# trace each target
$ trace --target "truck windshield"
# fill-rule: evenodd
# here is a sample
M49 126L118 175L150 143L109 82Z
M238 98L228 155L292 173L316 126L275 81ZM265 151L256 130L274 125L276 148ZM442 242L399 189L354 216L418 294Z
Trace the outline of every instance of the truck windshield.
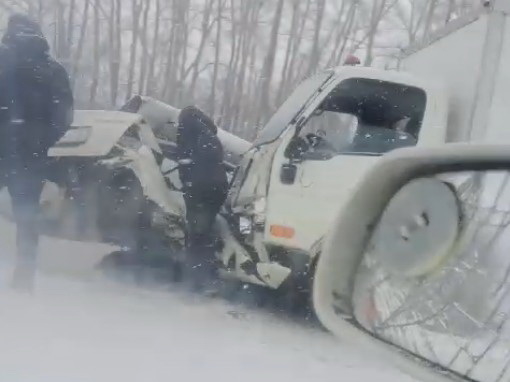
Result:
M267 123L254 142L254 146L258 146L270 143L278 139L281 134L296 115L301 111L304 106L318 89L332 76L333 72L331 71L326 71L317 74L309 78L300 84L286 101L282 105Z
M426 93L421 89L400 84L377 80L352 78L343 81L331 92L309 119L301 130L298 138L304 139L310 144L310 148L316 151L319 146L322 153L326 152L325 158L340 154L380 155L398 148L416 145L426 106Z

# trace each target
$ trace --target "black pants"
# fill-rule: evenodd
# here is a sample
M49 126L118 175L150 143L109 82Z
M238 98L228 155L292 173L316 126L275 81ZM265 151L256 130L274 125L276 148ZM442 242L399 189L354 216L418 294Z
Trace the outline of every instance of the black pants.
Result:
M217 215L224 201L225 197L223 192L213 192L205 196L199 196L188 193L185 193L184 198L186 206L186 224L187 228L186 237L186 247L187 265L194 279L197 281L207 282L213 275L215 268L215 248L216 238L213 231L214 223Z
M39 238L38 227L38 217L40 209L40 198L44 183L45 177L41 171L36 171L21 167L22 168L10 168L4 171L2 182L2 186L6 186L11 198L13 215L16 223L17 265L29 271L34 271L35 269Z

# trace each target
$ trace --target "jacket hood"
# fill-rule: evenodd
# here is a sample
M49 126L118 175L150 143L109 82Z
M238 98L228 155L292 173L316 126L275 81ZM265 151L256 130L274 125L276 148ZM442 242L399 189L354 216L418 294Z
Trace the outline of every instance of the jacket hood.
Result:
M197 133L201 130L205 128L209 130L215 134L217 134L217 128L213 120L198 108L194 106L188 106L181 110L179 117L179 125L183 128L193 130Z
M48 54L49 50L49 45L45 37L39 24L26 15L20 14L12 14L9 19L6 32L2 38L2 43L15 50L18 55L25 58L30 58Z

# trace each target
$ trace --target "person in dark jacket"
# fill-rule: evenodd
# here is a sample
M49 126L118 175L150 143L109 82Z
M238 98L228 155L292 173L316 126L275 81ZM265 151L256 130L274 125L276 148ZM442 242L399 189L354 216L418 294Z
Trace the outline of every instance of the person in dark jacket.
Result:
M13 286L32 288L34 279L36 256L38 243L37 220L39 209L39 201L44 182L51 176L52 164L47 154L49 148L61 138L72 121L74 101L68 75L65 68L49 56L49 45L43 34L40 26L33 20L23 14L13 14L9 19L6 31L0 45L0 134L0 184L7 187L11 198L14 216L17 224L17 262L13 278Z
M203 288L213 275L215 259L213 227L216 216L225 200L228 192L228 184L223 155L223 147L217 136L217 128L213 121L204 113L193 105L184 109L180 112L177 139L177 151L179 166L179 176L182 184L186 209L187 239L186 241L188 265L190 269L190 274L197 288Z

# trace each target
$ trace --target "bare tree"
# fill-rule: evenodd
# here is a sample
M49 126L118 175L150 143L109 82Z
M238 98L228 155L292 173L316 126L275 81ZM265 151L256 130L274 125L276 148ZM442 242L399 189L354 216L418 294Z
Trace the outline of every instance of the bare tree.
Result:
M156 82L154 77L155 75L155 66L159 55L158 53L159 49L160 35L161 11L161 5L160 0L156 0L155 9L152 38L152 46L150 55L148 72L147 79L147 84L145 92L149 95L155 95Z
M277 47L279 30L281 22L284 0L278 0L278 1L274 15L270 37L269 45L262 69L261 74L261 86L260 90L258 111L260 116L264 115L270 111L270 101L271 95L270 93Z
M166 99L171 90L170 88L171 82L171 70L175 60L174 55L174 48L176 44L176 36L178 32L178 15L176 11L176 4L174 0L171 5L172 9L172 21L170 26L170 30L168 34L168 38L165 42L166 50L166 60L164 66L162 70L163 76L162 80L163 84L160 91L160 98Z
M72 73L72 83L74 89L75 82L77 77L79 73L79 64L82 59L86 36L87 31L89 11L91 0L84 0L84 6L82 16L82 23L80 27L80 33L76 50L74 56L73 68Z
M426 20L425 23L424 36L428 36L430 33L432 27L432 23L436 8L438 4L438 0L430 0L428 3Z
M372 64L374 52L374 45L377 32L380 23L384 15L385 11L388 6L388 2L393 0L374 0L371 8L370 15L369 24L367 30L367 46L366 50L367 52L365 60L365 65L368 66Z
M308 69L308 75L312 73L317 67L320 61L321 50L320 43L320 34L321 34L324 15L326 0L317 0L316 11L316 17L315 21L313 42L312 49L310 55L310 61Z
M208 110L211 115L215 115L216 107L216 90L218 79L218 75L220 63L220 54L222 46L221 42L222 38L222 21L224 4L224 0L216 0L217 14L216 30L215 49L215 53L213 67L213 74L211 86L211 93L209 101L209 105Z
M155 71L155 67L158 56L158 52L160 37L161 4L160 0L156 0L155 11L154 24L153 22L154 28L152 36L152 48L149 61L149 67L148 71L147 80L146 93L150 95L154 95L156 85L154 75Z
M110 0L109 25L109 58L110 92L110 106L115 107L118 98L120 74L121 67L122 37L121 17L122 11L121 0Z
M255 37L257 33L259 16L261 8L261 2L258 0L252 0L246 10L246 21L242 41L240 45L241 49L240 59L236 81L236 85L234 89L234 94L232 108L230 118L232 125L236 128L241 125L239 120L244 111L245 107L243 106L250 107L242 100L246 95L245 90L248 68L248 64L251 56L255 54L253 47L255 43Z
M93 106L96 102L97 92L99 83L100 69L100 14L99 10L100 4L100 0L95 0L94 7L93 18L94 16L94 27L93 36L94 40L93 55L93 66L92 81L90 91L89 105Z
M358 8L358 0L351 0L348 5L344 6L348 2L343 2L341 10L340 10L337 24L339 27L337 30L330 57L328 61L327 66L339 65L345 52L348 43L351 38L356 17L356 13ZM345 11L345 17L343 16Z
M214 0L207 0L204 5L204 8L202 13L201 32L201 36L200 41L196 55L193 61L188 70L184 74L183 79L186 78L190 70L192 71L192 76L188 92L190 98L193 99L194 94L196 85L198 78L199 72L199 68L206 44L208 40L211 31L214 25L216 19L211 22L211 17L214 4Z
M137 53L139 37L140 21L140 17L143 5L143 3L136 0L132 0L131 4L132 30L131 28L132 36L130 54L128 70L128 75L126 95L126 99L129 99L131 97L134 84L134 80L137 57Z
M407 35L407 39L409 43L414 43L417 38L418 38L418 34L423 27L423 25L425 22L425 17L427 13L425 7L423 7L423 1L410 1L406 2L398 2L395 8L395 13L399 22L403 25ZM436 1L434 0L428 0L431 1ZM408 9L410 11L405 11Z
M146 80L148 62L150 49L149 50L148 27L148 21L151 4L151 0L145 0L145 8L143 14L142 29L140 35L142 50L141 62L141 66L138 83L138 91L140 94L144 93Z
M308 19L309 10L310 10L312 2L311 0L307 0L305 6L304 11L301 16L301 20L298 28L297 33L293 38L292 50L290 60L289 66L287 70L287 74L283 80L283 90L281 96L282 98L284 96L290 91L291 85L296 79L296 77L300 78L300 74L296 73L296 66L298 63L298 58L301 47L301 44L304 38L304 35Z
M229 119L231 107L231 102L235 80L235 74L237 70L237 64L241 46L240 39L242 28L243 23L245 20L246 1L242 0L240 6L236 8L237 0L230 0L230 15L231 31L230 38L231 42L230 47L230 57L227 69L227 74L224 85L223 101L221 111L221 121L226 124ZM237 14L240 13L240 20L237 20ZM239 7L239 13L237 11Z
M254 137L256 126L261 126L268 118L276 105L281 103L304 77L322 68L341 64L346 54L359 53L367 66L388 63L387 50L398 52L402 41L413 43L474 8L476 1L466 0L130 0L0 0L0 23L4 23L9 12L27 12L40 21L56 56L69 69L76 92L78 107L116 107L118 101L130 97L134 91L153 96L179 107L190 102L202 105L226 127L245 137ZM388 30L390 38L398 34L398 42L383 37Z
M67 19L67 31L64 32L65 21L62 19L62 29L61 33L63 34L62 39L63 47L63 51L61 57L64 65L69 72L72 66L71 58L72 54L72 49L74 41L74 33L75 29L74 18L76 11L76 0L69 0L68 14ZM61 18L63 15L62 11Z
M287 72L289 68L291 58L292 48L295 43L297 35L299 16L299 9L301 1L299 0L292 0L292 10L291 23L287 40L284 62L280 78L280 86L278 87L277 98L276 97L277 103L280 103L283 96L286 83L288 76Z

